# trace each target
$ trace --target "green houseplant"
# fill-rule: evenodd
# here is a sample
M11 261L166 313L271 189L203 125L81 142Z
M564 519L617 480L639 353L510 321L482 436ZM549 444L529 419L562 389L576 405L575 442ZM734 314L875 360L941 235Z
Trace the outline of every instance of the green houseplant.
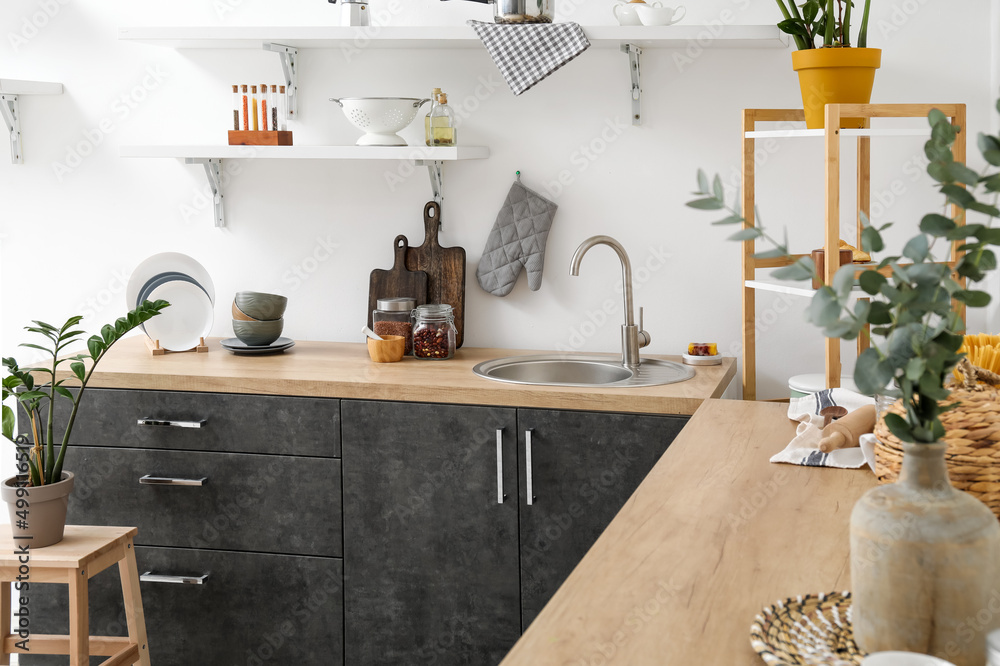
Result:
M967 621L989 605L989 595L1000 586L1000 525L984 504L950 486L944 459L942 413L955 407L945 382L960 360L964 325L952 302L980 308L992 300L987 292L961 285L959 277L974 285L998 264L992 247L1000 245L1000 228L994 228L1000 183L1000 137L980 134L977 145L988 167L982 174L954 160L951 148L958 130L936 109L928 115L933 133L925 145L929 173L945 199L945 209L922 216L918 232L904 244L900 255L889 256L857 275L854 265L840 267L831 284L818 288L807 310L807 319L821 328L827 337L851 340L870 324L873 345L857 358L854 382L868 396L887 392L901 399L903 414L886 414L884 423L906 446L900 481L873 489L860 500L852 512L851 541L855 639L865 651L906 650L938 654L960 666L982 666L985 662L985 635L1000 623L994 612L987 621L970 626ZM719 177L712 182L699 170L697 198L687 204L695 209L728 211L721 224L745 224L731 239L746 242L765 241L772 246L757 257L789 257L787 243L775 240L760 226L747 226L739 208L727 205ZM810 257L804 257L774 272L777 279L810 280L817 272ZM860 244L867 253L885 251L882 233L889 225L875 228L866 218ZM934 261L933 251L956 244L965 253L955 267ZM965 224L966 211L984 216L983 223ZM870 300L853 298L851 292L857 285ZM948 215L950 204L959 214Z
M13 357L2 358L5 374L2 380L2 435L18 448L18 475L5 480L0 487L0 493L9 506L11 523L15 536L30 536L33 548L57 543L62 537L68 498L73 486L73 474L62 470L73 427L87 385L97 365L111 347L127 333L159 313L170 304L161 300L154 302L146 301L125 316L102 328L100 335L94 335L86 341L88 353L59 358L69 347L79 344L84 332L76 328L83 318L75 315L58 328L36 319L26 330L44 338L44 344L25 343L21 346L41 351L51 359L44 364L23 369ZM13 397L28 423L31 439L15 436L15 410L6 402ZM71 409L62 433L57 432L55 417L57 403L64 399ZM68 362L72 377L59 378L59 367Z
M869 103L873 89L875 72L880 67L881 49L867 48L867 37L871 0L865 0L856 45L852 45L853 2L849 0L808 0L797 6L794 0L776 0L784 19L777 24L780 30L792 36L797 48L792 55L793 69L798 72L807 126L811 130L825 127L824 108L828 103ZM842 123L842 127L861 127L861 120L847 118Z

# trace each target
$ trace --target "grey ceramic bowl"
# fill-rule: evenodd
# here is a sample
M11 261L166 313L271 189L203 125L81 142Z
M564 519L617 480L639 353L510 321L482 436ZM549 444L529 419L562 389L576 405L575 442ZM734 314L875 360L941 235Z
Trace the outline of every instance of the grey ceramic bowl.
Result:
M233 329L237 338L248 346L265 346L269 345L279 338L283 330L283 319L265 321L247 321L233 320Z
M287 304L287 298L280 295L248 291L236 292L235 301L240 310L251 318L263 321L277 320L282 318Z

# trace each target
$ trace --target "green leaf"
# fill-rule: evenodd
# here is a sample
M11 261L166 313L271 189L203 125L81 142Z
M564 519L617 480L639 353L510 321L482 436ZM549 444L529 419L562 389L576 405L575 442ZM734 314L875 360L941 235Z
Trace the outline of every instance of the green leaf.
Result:
M915 262L921 262L927 259L929 251L929 243L926 235L921 234L913 237L907 242L903 249L903 255L911 259Z
M889 303L881 301L872 301L868 319L869 323L875 325L887 325L892 323L891 311Z
M986 228L982 225L974 224L968 224L966 225L958 226L946 235L946 239L951 241L963 239L972 236L976 236Z
M853 264L849 264L839 268L834 277L832 287L837 294L839 299L846 300L854 286L854 278L855 270ZM832 336L836 338L841 336Z
M86 368L84 363L80 362L73 362L70 366L72 372L81 382L85 381L86 372Z
M704 210L718 210L724 208L724 203L713 197L705 198L693 200L686 203L687 206L695 209Z
M827 327L833 325L839 318L841 308L840 304L837 300L836 294L833 289L828 286L824 286L817 291L812 298L806 312L807 318L811 323L821 327Z
M991 297L987 292L968 290L963 290L954 293L953 298L966 304L971 307L985 307L991 301Z
M871 295L877 295L880 289L887 281L886 277L874 270L867 270L859 275L859 283L862 290Z
M892 379L893 374L891 366L882 359L875 348L870 347L859 355L855 365L854 380L860 392L869 395L881 392Z
M116 333L114 327L108 325L104 325L100 332L104 342L106 345L110 345L116 338Z
M815 264L810 257L802 257L790 265L778 268L772 274L774 278L781 280L801 281L813 278L815 274Z
M993 166L1000 166L1000 149L991 149L982 152L982 156L987 162Z
M1000 217L1000 210L995 206L979 202L971 203L966 206L967 210L978 212L986 215L990 217Z
M920 231L938 237L942 237L957 227L956 223L946 216L932 213L924 216L920 223Z
M744 241L753 240L761 237L762 233L760 230L755 227L751 227L740 230L728 237L728 240L737 241Z
M755 259L766 259L779 258L787 256L786 248L780 247L769 250L760 252L753 255Z
M30 348L42 351L49 355L52 355L52 350L32 343L21 343L19 346L21 347Z
M724 191L720 176L716 174L713 181L713 193L716 198L721 201L724 201L725 199Z
M778 23L777 26L781 31L787 34L808 38L809 34L808 31L803 22L796 19L787 19Z
M55 392L60 395L73 401L73 394L66 388L62 386L55 386L54 389Z
M106 347L101 339L95 335L88 339L87 343L89 352L92 359L96 361L102 352Z
M908 423L902 417L892 412L885 414L884 420L891 433L904 442L914 442L915 439Z
M14 436L15 420L15 415L13 409L6 405L2 405L2 426L0 426L0 433L7 439L13 440Z
M698 169L697 174L698 189L698 194L710 194L709 183L706 173L702 169Z
M979 180L979 174L975 171L971 169L959 162L952 162L947 164L946 168L953 181L962 183L971 186L975 186Z
M945 195L950 202L964 208L976 201L974 196L965 189L957 185L943 185L940 189L941 193Z
M919 357L914 357L909 360L905 369L905 376L911 381L917 382L923 374L926 368L926 360Z
M861 239L862 248L866 253L881 252L884 248L884 243L878 230L871 226L867 226L862 230Z
M1000 151L1000 139L981 132L977 136L977 145L981 153L985 153L991 150ZM995 166L1000 166L1000 164L996 164Z
M738 215L731 215L723 219L710 224L715 225L723 225L743 223L745 220L742 216Z
M931 127L933 128L943 123L944 124L950 126L949 118L940 110L935 108L928 113L928 120Z

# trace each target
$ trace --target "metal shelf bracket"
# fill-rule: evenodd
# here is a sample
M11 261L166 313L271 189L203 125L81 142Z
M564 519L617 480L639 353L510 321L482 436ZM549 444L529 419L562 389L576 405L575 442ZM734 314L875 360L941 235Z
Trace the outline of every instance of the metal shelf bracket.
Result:
M415 160L415 166L427 166L433 194L433 200L440 205L443 201L443 162L439 160Z
M185 164L201 164L204 168L213 197L214 205L215 227L222 228L226 227L225 219L224 196L222 178L222 159L202 158L185 158Z
M278 53L285 82L287 103L287 112L290 119L297 119L297 61L298 49L278 44L268 42L263 44L263 49L269 51Z
M4 94L0 96L0 113L8 130L10 136L11 154L11 160L13 164L24 164L21 137L19 104L17 95Z
M632 120L632 126L641 126L641 76L640 63L642 52L642 48L633 44L622 44L619 49L628 55L631 80Z

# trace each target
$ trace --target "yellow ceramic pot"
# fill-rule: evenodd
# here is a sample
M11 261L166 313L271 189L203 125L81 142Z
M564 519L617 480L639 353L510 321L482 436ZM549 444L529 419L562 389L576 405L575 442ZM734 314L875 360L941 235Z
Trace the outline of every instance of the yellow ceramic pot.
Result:
M792 53L793 69L798 72L807 126L811 129L823 129L825 122L825 105L832 103L849 103L866 104L870 102L876 70L881 66L881 49L867 48L821 48L801 50ZM841 119L843 128L857 128L862 126L863 121L859 118Z

